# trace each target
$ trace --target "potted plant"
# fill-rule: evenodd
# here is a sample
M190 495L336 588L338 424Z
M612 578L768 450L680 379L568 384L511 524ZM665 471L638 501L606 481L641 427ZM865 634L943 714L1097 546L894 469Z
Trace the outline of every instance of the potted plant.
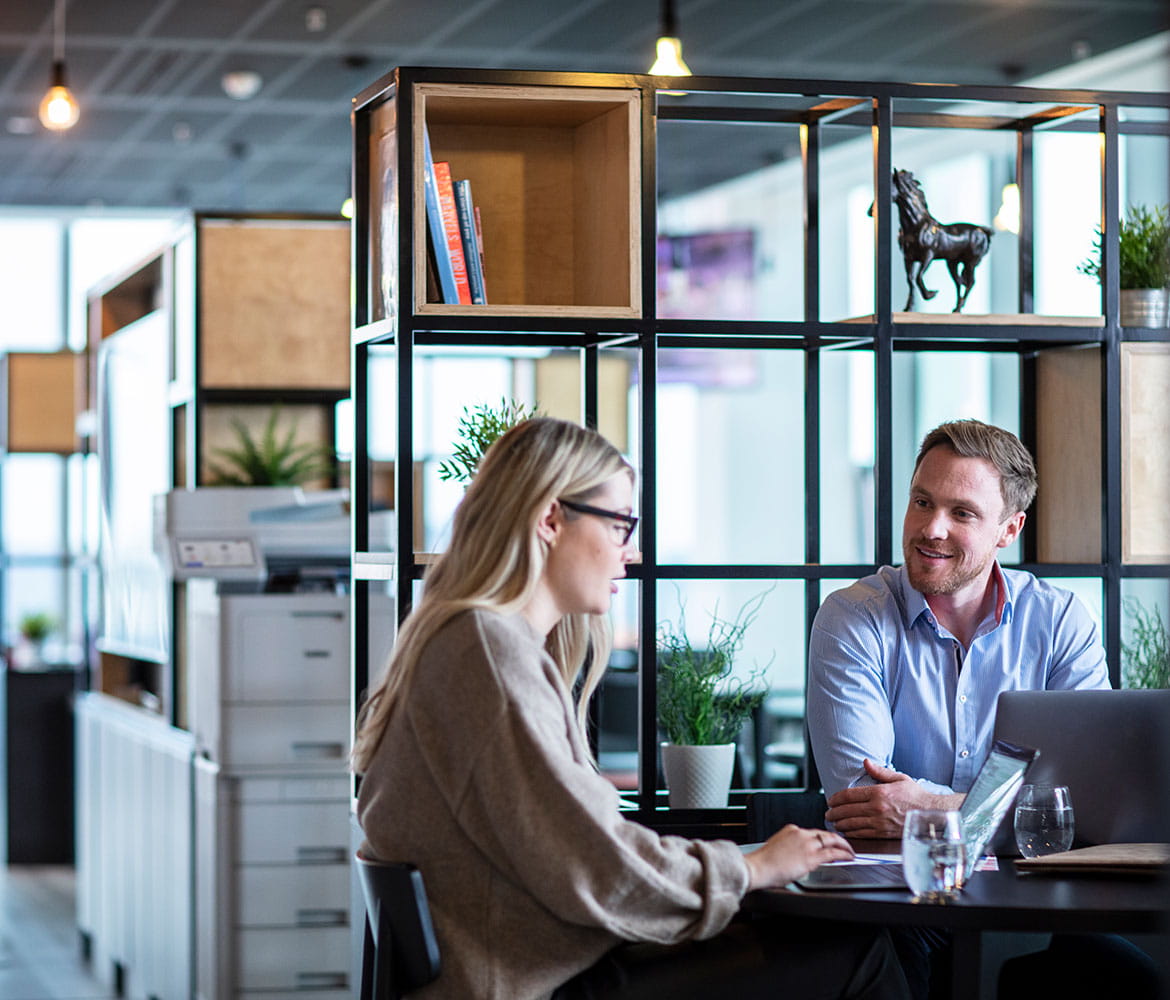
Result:
M754 670L747 679L734 677L733 666L747 630L757 616L770 589L747 601L731 621L712 613L704 646L696 649L687 637L682 604L677 622L660 622L657 640L657 708L659 725L665 738L660 750L672 808L725 808L735 761L736 741L744 723L761 704L767 692L760 682L767 668Z
M1165 206L1131 206L1126 217L1119 222L1119 275L1121 326L1167 326L1167 301L1170 282L1170 210ZM1080 272L1101 279L1103 233L1098 227L1091 256L1077 267Z
M1148 611L1139 601L1131 599L1125 603L1130 621L1130 639L1121 643L1123 686L1127 688L1144 689L1170 688L1170 633L1157 608Z
M294 486L328 477L333 469L333 454L326 446L296 441L297 421L293 420L282 434L278 434L277 426L281 407L274 406L257 441L244 421L234 417L230 422L237 439L237 447L216 449L212 454L221 461L209 461L210 484L216 486Z
M438 471L440 481L470 482L483 455L494 441L513 426L539 414L537 409L503 397L498 408L485 403L474 407L464 407L458 426L458 439L451 459L440 464Z
M45 612L28 612L20 618L18 626L21 642L12 652L13 666L23 670L39 666L43 661L42 651L44 643L55 627L55 622L52 616Z

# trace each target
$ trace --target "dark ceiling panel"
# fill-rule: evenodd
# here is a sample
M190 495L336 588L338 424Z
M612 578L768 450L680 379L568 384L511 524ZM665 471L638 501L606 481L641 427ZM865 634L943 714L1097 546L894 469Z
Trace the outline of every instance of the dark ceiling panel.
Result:
M50 0L0 0L0 204L188 205L198 208L335 211L349 174L349 99L398 64L643 72L652 58L658 6L653 0L464 0L144 0L69 0L65 45L69 77L82 104L82 120L70 134L49 136L34 122L37 104L49 80L52 22ZM698 74L998 83L1064 66L1086 44L1099 53L1166 27L1164 0L678 0L679 26L687 59ZM660 180L666 190L684 191L793 154L792 128L739 127L702 130L688 125L661 159ZM253 102L232 102L221 90L222 73L237 68L257 70L265 81ZM324 30L310 31L305 12L314 5L324 10Z
M119 0L115 2L92 2L88 0L74 0L66 6L66 36L82 36L89 35L110 38L121 36L132 36L141 31L164 11L175 5L175 0ZM26 0L24 3L14 2L5 6L31 6L43 10L46 25L51 23L52 0L41 0L37 3L30 3Z

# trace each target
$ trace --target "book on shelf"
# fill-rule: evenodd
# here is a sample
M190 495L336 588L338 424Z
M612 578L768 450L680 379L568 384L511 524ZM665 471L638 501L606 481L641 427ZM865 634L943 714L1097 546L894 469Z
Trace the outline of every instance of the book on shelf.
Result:
M472 297L454 189L449 161L434 161L436 187L438 195L447 253L453 270L457 292L457 297L454 301L460 304L472 304Z
M453 263L448 250L448 244L440 202L436 174L428 132L424 127L423 133L424 145L424 193L428 230L441 292L441 300L445 303L456 303L460 301Z
M480 241L477 229L477 214L472 197L470 179L460 179L454 183L454 189L467 272L471 293L472 304L486 304L486 294L481 256Z

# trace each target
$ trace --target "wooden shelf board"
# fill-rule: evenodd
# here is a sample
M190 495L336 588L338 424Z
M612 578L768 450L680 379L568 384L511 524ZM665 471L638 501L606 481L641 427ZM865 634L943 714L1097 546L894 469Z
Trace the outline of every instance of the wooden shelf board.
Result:
M983 314L894 312L893 322L902 325L947 325L980 326L1043 326L1099 328L1104 327L1104 318L1100 316L1063 316L1036 314ZM837 321L844 323L871 324L877 322L877 316L872 315L853 317Z

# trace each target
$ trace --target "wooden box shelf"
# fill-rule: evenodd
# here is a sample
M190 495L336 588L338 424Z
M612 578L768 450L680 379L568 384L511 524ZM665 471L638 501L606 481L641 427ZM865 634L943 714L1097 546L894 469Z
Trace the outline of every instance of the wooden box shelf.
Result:
M1121 348L1122 453L1121 457L1122 493L1122 558L1125 563L1170 564L1170 464L1167 460L1167 443L1170 438L1170 343L1122 343Z
M51 353L13 352L0 357L0 383L5 386L6 410L4 422L4 439L0 444L4 451L69 454L82 449L76 429L76 420L84 405L85 389L84 356L74 352L64 351Z
M349 288L349 231L345 225L297 220L209 220L199 226L199 324L201 383L205 388L348 388Z
M641 198L640 149L640 93L635 90L556 87L484 87L421 83L415 90L413 216L415 311L420 314L472 311L481 315L512 315L638 317L641 312L641 251L638 224ZM423 122L430 136L434 160L449 160L453 177L470 179L482 220L487 306L459 306L426 301L426 217L423 178Z

